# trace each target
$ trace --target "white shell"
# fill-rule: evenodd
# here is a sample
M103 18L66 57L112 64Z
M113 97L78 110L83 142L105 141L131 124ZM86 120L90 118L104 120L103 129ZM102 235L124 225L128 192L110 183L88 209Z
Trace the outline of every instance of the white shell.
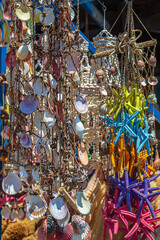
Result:
M18 56L20 60L23 60L27 58L29 51L28 46L26 45L22 46L21 45L18 49Z
M87 222L86 222L82 219L76 223L72 221L72 222L76 224L76 227L79 233L80 234L74 233L72 239L73 240L84 240L88 238L90 233L90 228Z
M5 219L9 219L11 211L11 209L6 205L2 208L1 212L1 216Z
M68 209L67 208L66 203L64 203L63 198L58 197L53 199L50 202L49 206L50 212L53 217L58 220L60 220L64 219L67 214Z
M35 195L31 196L29 203L27 204L26 211L29 217L34 218L34 219L42 217L46 213L47 209L47 205L46 201L41 199L41 197L37 195L38 196L33 196Z
M32 176L34 180L38 183L39 181L39 167L34 167L36 168L32 169Z
M76 203L77 208L81 214L86 215L90 212L91 208L91 204L89 200L85 198L84 194L82 193L84 192L77 192L77 196Z
M68 223L70 219L70 213L68 209L66 216L64 216L66 217L60 220L57 220L58 225L62 228L65 227Z
M43 120L46 124L49 129L52 129L50 128L54 127L56 120L54 116L55 115L50 114L47 110L44 114L44 119Z
M43 80L41 77L38 77L34 83L33 82L33 86L32 86L35 93L40 96L42 95ZM44 83L44 95L46 95L48 91L48 89L46 85Z
M23 62L23 67L25 68L21 69L23 75L26 75L29 71L29 64L27 62Z
M46 15L46 16L44 20L45 24L45 26L49 26L49 25L53 24L53 23L55 19L54 15L53 10L52 8L47 8L45 9ZM39 17L40 21L41 23L43 20L43 16L41 13Z
M49 76L50 84L51 88L54 88L55 89L58 83L56 81L50 73Z
M28 21L31 17L31 12L29 8L30 7L28 7L22 3L18 3L18 7L16 9L16 14L19 19L23 21Z
M2 188L5 193L9 195L13 195L17 194L20 190L22 186L22 184L19 177L14 173L13 172L9 172L7 176L7 177L4 178L2 182Z
M79 137L82 138L84 133L85 128L84 128L83 124L80 120L78 115L77 115L75 120L74 118L73 125L74 129Z
M19 169L19 174L21 181L26 181L28 177L28 175L24 167L22 166L20 166Z

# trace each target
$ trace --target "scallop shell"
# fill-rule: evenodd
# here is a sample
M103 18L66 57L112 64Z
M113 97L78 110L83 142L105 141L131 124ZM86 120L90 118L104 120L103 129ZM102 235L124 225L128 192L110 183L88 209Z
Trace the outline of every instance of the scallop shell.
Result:
M38 183L39 181L39 167L34 167L36 168L32 169L32 176L34 180Z
M47 204L45 200L44 199L42 200L40 196L36 195L37 196L32 195L34 196L31 196L31 198L28 204L27 203L26 211L30 217L35 219L38 218L43 217L47 210Z
M18 7L16 9L16 14L19 19L23 21L28 21L31 17L31 13L30 8L26 6L22 3L18 3Z
M20 138L20 141L23 146L23 147L28 148L30 148L32 145L32 141L31 137L27 134L22 134Z
M56 239L59 240L71 240L73 235L73 229L71 225L72 224L67 224L63 229L61 232L60 230L56 232Z
M49 206L50 212L53 217L58 220L60 220L64 219L67 214L68 209L67 208L66 203L64 203L63 198L59 197L52 199L50 202Z
M72 222L74 232L73 235L72 239L75 240L80 240L78 239L84 240L88 238L90 234L90 228L87 222L85 222L81 216L77 215L73 215L72 218L71 222Z
M86 215L90 212L91 208L91 204L89 200L85 198L84 194L82 193L84 192L77 192L77 196L76 203L77 208L81 214Z
M21 181L25 181L23 182L27 181L28 175L24 167L22 166L20 166L19 169L19 174Z
M5 205L3 208L2 206L1 215L4 219L9 219L11 211L12 210L8 207L10 206Z
M89 181L87 186L83 191L84 195L86 199L90 199L89 198L93 192L96 186L97 182L98 181L97 176L99 169L100 168L96 169L95 173L93 174Z
M33 84L33 89L36 94L40 96L42 95L43 83L43 79L40 77L39 76ZM46 95L48 91L48 87L44 84L44 95Z
M74 102L74 105L77 111L82 114L86 113L88 110L88 105L86 101L84 100L82 96L78 96Z
M38 106L36 101L34 101L34 96L29 96L31 95L27 96L26 96L24 100L20 103L20 109L23 113L28 114L30 114L34 112L37 108L37 106Z
M60 220L57 220L58 225L62 228L65 227L68 223L70 219L70 213L68 209L66 216L64 216L66 217Z
M44 20L45 24L45 26L48 26L54 23L55 17L54 16L53 9L51 8L47 8L45 9L46 15L46 16ZM40 14L39 18L41 23L43 20L43 14Z
M17 194L20 190L22 186L22 184L19 177L14 173L13 172L9 172L7 176L7 177L4 178L2 182L2 188L5 193L9 195L13 195Z
M88 159L88 154L84 147L84 144L82 143L81 142L78 146L78 155L80 160L83 165L88 165L89 160Z

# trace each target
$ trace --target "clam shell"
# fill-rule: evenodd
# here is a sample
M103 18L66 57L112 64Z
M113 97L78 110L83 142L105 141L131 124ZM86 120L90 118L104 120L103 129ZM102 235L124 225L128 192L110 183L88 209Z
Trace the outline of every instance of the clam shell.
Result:
M7 176L7 177L4 178L2 182L2 188L5 193L9 195L13 195L17 194L20 190L22 186L22 184L19 177L14 173L13 172L9 172Z
M73 215L72 218L71 222L72 222L74 232L73 235L72 239L74 240L78 240L80 239L84 240L88 238L90 234L90 228L87 222L85 222L81 216L77 215Z
M5 205L3 208L2 206L1 215L4 219L9 219L11 211L12 210L8 207L10 206Z
M86 113L88 110L88 105L86 101L84 100L82 96L78 96L74 102L74 105L77 111L82 114Z
M47 110L44 114L44 119L43 120L46 124L49 129L52 129L50 128L54 127L56 120L53 114L50 114Z
M32 169L32 176L34 180L38 183L39 181L39 167L34 167L36 168Z
M28 175L24 167L22 166L20 166L19 169L19 174L21 181L27 181Z
M45 26L48 26L54 23L55 17L54 16L53 9L51 8L47 8L45 9L46 15L46 16L44 20L45 24ZM43 20L43 14L40 14L39 18L41 23Z
M39 76L33 84L33 89L36 94L40 96L42 95L43 83L43 79L40 77ZM48 91L48 89L46 85L44 83L44 95L46 95Z
M15 222L18 216L18 213L16 209L12 209L11 212L10 216L10 220L13 222Z
M20 46L18 49L18 52L17 53L20 60L23 60L27 58L29 51L29 50L27 45L22 45L24 46Z
M98 181L97 176L99 169L100 168L96 169L95 173L93 174L89 181L87 186L83 191L84 195L86 199L90 199L89 198L93 192L96 186L97 182Z
M66 217L60 220L57 220L58 225L62 228L65 227L68 223L70 219L70 213L68 209L66 216L64 216Z
M28 148L30 148L32 145L32 141L31 137L27 134L22 134L20 138L20 141L23 146L23 147Z
M36 195L37 196L31 196L31 198L29 202L26 207L26 211L29 217L30 216L32 218L36 219L41 217L44 216L45 212L46 214L47 208L47 204L45 200L44 199L42 200L40 196Z
M77 196L76 203L77 208L81 214L86 215L90 212L91 208L91 204L89 200L85 198L84 194L82 193L84 192L77 192Z
M25 216L25 213L23 209L21 208L20 207L18 214L19 221L20 220L24 220Z
M23 21L28 21L31 17L31 13L30 8L25 5L22 3L18 3L18 7L16 9L16 14L19 19Z
M20 109L23 113L27 114L31 114L32 113L36 110L38 105L37 106L37 102L34 101L34 96L29 96L31 95L27 96L26 96L24 100L20 103Z
M67 224L63 229L62 231L57 231L56 234L56 239L59 240L71 240L73 235L73 229L71 225L72 224Z
M158 79L156 77L152 76L151 75L148 79L148 83L153 86L157 85L158 83Z
M85 128L84 128L83 124L80 120L78 115L77 115L75 120L74 118L73 125L74 129L79 137L82 138L84 133Z
M78 146L78 155L80 160L83 165L88 165L89 160L88 159L88 154L84 147L84 144L82 143L81 142Z
M68 209L67 208L66 203L64 203L63 198L59 197L52 199L50 202L49 206L50 212L53 217L58 220L60 220L64 219L67 214Z

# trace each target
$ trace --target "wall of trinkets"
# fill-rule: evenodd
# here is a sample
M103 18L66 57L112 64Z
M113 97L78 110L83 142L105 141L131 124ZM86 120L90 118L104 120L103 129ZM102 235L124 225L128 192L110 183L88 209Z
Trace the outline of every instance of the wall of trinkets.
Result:
M74 15L70 0L40 1L12 1L6 11L7 0L2 3L0 16L2 21L1 34L1 46L7 46L7 52L5 62L7 69L6 74L0 74L3 91L3 104L1 108L2 130L1 134L2 138L1 159L3 166L2 194L0 199L1 213L3 220L14 222L27 218L32 221L34 219L43 218L43 222L38 231L38 239L71 239L75 240L96 239L117 239L118 233L122 233L125 240L152 239L159 227L159 208L155 209L153 202L160 193L156 183L159 176L156 172L160 166L159 158L157 149L158 143L155 132L155 120L154 113L149 113L147 104L157 104L154 88L158 81L154 75L156 42L145 28L152 40L140 43L142 32L134 28L134 16L138 18L132 7L132 0L126 3L127 14L124 32L115 37L104 28L93 40L96 51L92 58L88 59L88 44L79 33L79 5L77 0L77 30L71 31L72 22Z

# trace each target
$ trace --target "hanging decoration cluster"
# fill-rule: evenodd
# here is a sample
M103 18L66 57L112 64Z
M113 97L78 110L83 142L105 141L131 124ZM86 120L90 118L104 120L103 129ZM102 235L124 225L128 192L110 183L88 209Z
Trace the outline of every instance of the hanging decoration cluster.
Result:
M157 149L158 143L155 132L155 120L154 113L149 113L147 103L156 104L155 85L159 82L154 75L156 63L155 53L156 43L155 38L145 42L137 42L143 33L134 29L132 1L128 1L126 23L124 32L117 37L113 37L105 28L93 40L96 51L90 62L88 56L88 44L79 33L79 4L77 4L77 29L71 30L72 22L75 16L70 0L62 0L48 1L42 0L10 1L9 5L7 0L0 7L0 46L7 46L7 52L5 62L7 69L6 74L0 74L0 78L3 89L3 106L1 106L1 118L3 123L1 157L3 164L2 194L0 200L1 213L3 218L14 222L18 217L20 221L26 217L30 220L44 217L43 223L38 231L38 239L48 239L85 240L92 236L92 231L85 217L90 213L92 205L91 198L95 189L100 187L102 183L106 185L105 209L102 205L102 215L104 219L104 240L108 229L110 239L120 231L124 233L126 240L136 240L140 235L142 240L147 239L154 240L155 229L159 228L157 215L160 209L154 210L152 204L153 200L160 194L159 188L150 186L150 183L160 176L154 173L160 166L160 162Z

